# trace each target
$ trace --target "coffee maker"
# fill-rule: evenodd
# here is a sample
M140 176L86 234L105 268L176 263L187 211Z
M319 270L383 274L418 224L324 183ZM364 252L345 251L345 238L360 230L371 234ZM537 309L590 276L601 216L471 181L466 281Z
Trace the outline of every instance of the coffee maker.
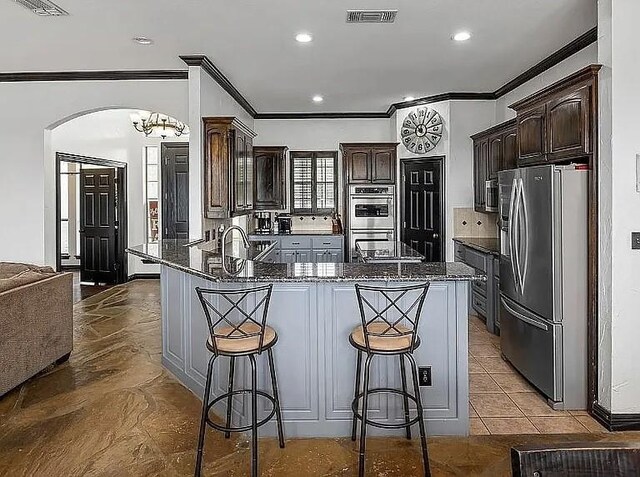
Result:
M255 233L258 234L270 234L271 232L272 221L271 220L271 212L258 212L253 215L256 220L256 224Z
M278 214L275 219L278 225L278 234L291 234L292 224L292 217L287 214Z

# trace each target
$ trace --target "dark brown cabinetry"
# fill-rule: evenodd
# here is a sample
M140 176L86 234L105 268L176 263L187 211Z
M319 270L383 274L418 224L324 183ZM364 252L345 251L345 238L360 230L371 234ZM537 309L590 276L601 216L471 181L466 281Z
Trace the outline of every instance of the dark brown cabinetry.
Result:
M261 210L282 209L286 209L286 176L285 167L287 146L254 146L253 151L253 172L254 210Z
M515 162L517 151L516 119L514 119L488 129L473 136L474 166L474 207L477 212L495 212L497 205L497 180L499 171L516 167Z
M582 160L586 162L593 153L594 130L595 118L597 114L595 100L596 76L601 66L594 65L585 68L555 84L510 106L516 111L518 127L518 165L523 166L547 163L555 163L570 160Z
M253 207L253 138L255 134L235 118L231 117L208 117L203 119L204 131L204 198L205 202L204 213L207 218L227 218L234 214L241 214L249 212Z
M396 151L398 143L345 143L340 146L343 154L344 168L346 175L346 181L350 184L366 183L393 184L395 181L395 175L397 159L397 155Z

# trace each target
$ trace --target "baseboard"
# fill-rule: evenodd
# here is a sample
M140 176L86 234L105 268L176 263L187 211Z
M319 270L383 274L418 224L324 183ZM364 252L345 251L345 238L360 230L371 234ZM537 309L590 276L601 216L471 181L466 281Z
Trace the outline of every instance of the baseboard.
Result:
M140 279L160 279L160 273L134 273L136 274L129 275L128 280L129 281Z
M610 431L631 431L640 430L640 413L628 414L613 414L596 402L593 406L593 417Z

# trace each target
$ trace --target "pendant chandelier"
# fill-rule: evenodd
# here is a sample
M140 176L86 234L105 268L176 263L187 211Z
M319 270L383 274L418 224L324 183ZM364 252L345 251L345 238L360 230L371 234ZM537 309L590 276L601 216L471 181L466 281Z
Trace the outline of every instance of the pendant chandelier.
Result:
M188 129L186 125L176 119L166 115L155 112L151 112L147 118L136 118L132 120L133 126L137 131L144 133L146 137L160 137L165 140L168 137L177 137L183 134L188 134Z

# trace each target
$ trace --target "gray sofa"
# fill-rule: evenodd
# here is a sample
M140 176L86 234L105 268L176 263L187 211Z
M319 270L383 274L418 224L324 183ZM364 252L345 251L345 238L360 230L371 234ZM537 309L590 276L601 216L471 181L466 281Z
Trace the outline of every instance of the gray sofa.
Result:
M0 262L0 397L53 363L65 361L73 350L73 328L72 273L55 273L52 268L18 263Z

